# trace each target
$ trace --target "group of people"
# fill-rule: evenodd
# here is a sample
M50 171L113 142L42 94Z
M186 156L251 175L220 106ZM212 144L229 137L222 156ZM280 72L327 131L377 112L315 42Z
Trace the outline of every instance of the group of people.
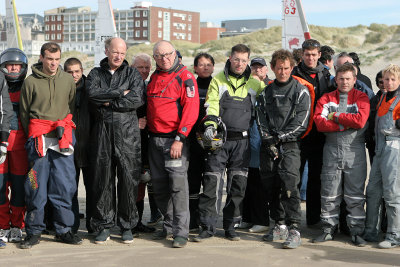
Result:
M5 247L7 242L20 242L20 247L27 249L39 243L42 232L46 230L45 217L52 222L57 240L78 246L83 240L77 235L80 219L77 190L81 170L86 190L86 229L95 235L94 242L102 245L109 240L111 227L120 226L122 243L130 244L139 232L153 233L152 239L173 238L172 247L179 248L186 246L190 230L199 230L193 241L202 242L215 236L226 177L226 199L223 209L223 229L226 238L233 241L241 240L236 227L248 227L250 232L268 231L262 239L269 242L283 240L282 248L296 248L301 245L301 203L299 187L304 166L308 166L306 225L319 225L322 233L311 241L316 243L332 240L340 227L341 232L348 232L355 246L365 246L367 241L379 241L381 213L385 205L387 218L386 236L378 247L389 248L400 246L400 198L397 167L400 143L400 67L392 64L380 72L381 91L375 96L370 86L360 80L360 69L350 53L340 53L334 61L332 49L310 38L302 44L299 63L289 50L279 49L272 54L270 66L275 75L274 81L268 78L266 60L260 57L250 59L250 48L242 43L233 46L224 69L213 77L215 60L208 53L199 53L194 60L194 69L198 79L181 62L182 57L169 41L159 41L154 46L152 55L157 67L147 83L151 68L151 56L144 54L135 55L131 67L125 59L127 47L123 39L115 37L105 41L105 58L85 77L81 61L76 58L68 58L61 69L61 48L55 42L42 45L39 63L32 64L32 74L26 78L28 63L25 53L12 47L0 55L0 77L2 81L0 100L0 247ZM163 218L162 229L158 230L142 223L146 183L153 225ZM366 145L373 163L365 197L364 190L367 176ZM46 202L52 211L50 215L45 214ZM275 225L269 229L270 217ZM22 239L23 227L27 235Z

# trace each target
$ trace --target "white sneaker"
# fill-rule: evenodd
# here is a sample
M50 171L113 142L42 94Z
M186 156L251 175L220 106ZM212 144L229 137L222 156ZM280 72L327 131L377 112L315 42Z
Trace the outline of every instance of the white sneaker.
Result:
M268 226L256 225L255 225L249 229L249 232L256 233L267 231L269 228Z
M4 242L8 242L9 232L10 234L10 229L0 229L0 240Z
M244 222L243 221L235 228L242 229L246 229L250 228L253 224L252 223Z
M18 228L14 227L12 227L10 232L9 235L8 241L11 242L21 242L22 240L22 230Z

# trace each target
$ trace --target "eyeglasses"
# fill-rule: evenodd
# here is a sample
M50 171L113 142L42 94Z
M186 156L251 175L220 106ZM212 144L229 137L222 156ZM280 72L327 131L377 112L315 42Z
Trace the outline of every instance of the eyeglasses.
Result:
M240 64L238 63L247 64L249 60L247 59L233 58L232 57L232 61L235 63Z
M165 57L165 58L170 59L171 57L175 51L175 50L168 53L162 54L156 54L152 55L155 57L153 58L160 59L161 59Z

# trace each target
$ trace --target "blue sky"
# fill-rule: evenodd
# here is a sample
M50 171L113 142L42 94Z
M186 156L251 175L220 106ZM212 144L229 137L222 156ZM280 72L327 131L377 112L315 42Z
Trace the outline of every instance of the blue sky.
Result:
M400 25L400 0L302 0L303 7L309 24L337 27L343 27L352 26L360 24L369 25L372 23L381 23L391 25ZM238 19L257 19L262 18L281 19L281 10L282 0L276 0L197 0L193 1L185 0L156 0L152 2L154 6L194 11L200 12L201 21L210 21L215 23L219 23L223 20ZM38 13L42 15L44 10L64 6L68 7L79 6L90 6L93 10L97 11L97 0L19 0L15 0L16 2L18 13ZM130 0L112 0L112 5L114 9L128 9L133 6L134 1ZM5 5L3 0L3 5L0 5L0 14L5 14Z

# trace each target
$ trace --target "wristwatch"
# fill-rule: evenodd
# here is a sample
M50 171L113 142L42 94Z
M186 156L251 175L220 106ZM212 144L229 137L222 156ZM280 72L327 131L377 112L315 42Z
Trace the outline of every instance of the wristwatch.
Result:
M183 141L186 137L182 134L180 134L180 133L176 135L175 140L176 141L183 142Z

